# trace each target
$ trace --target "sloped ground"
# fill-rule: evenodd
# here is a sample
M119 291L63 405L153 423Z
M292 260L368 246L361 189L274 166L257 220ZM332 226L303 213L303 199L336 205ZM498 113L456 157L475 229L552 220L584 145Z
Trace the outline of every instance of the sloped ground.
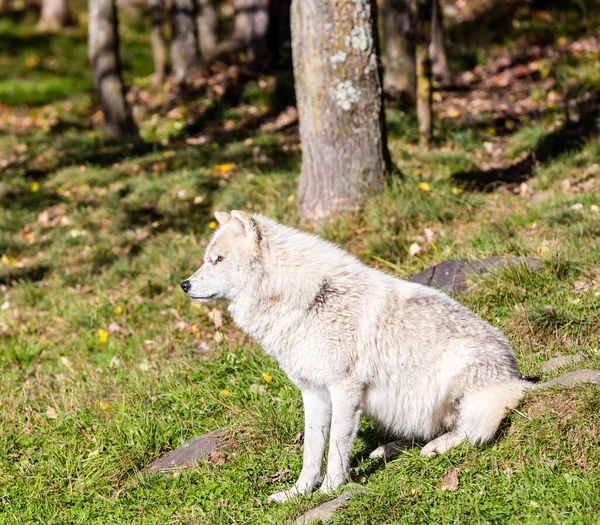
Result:
M283 523L327 498L318 495L281 506L265 505L267 495L293 482L301 465L301 398L272 360L267 359L233 325L220 304L195 308L178 289L178 283L198 267L212 227L212 209L242 208L259 211L298 226L294 199L300 156L286 77L253 76L239 68L218 68L198 82L185 104L178 103L173 91L153 89L146 80L137 81L131 95L147 145L109 143L93 123L99 120L92 100L82 37L74 29L66 41L33 43L21 53L0 53L1 64L12 76L0 78L1 109L0 114L0 348L0 516L6 523ZM600 143L595 101L600 56L589 9L577 33L560 33L560 20L572 16L560 6L544 11L527 2L518 23L532 25L519 36L540 48L522 60L512 38L488 42L477 65L454 79L463 88L438 92L440 122L432 150L418 149L414 116L391 108L388 114L392 154L403 174L361 213L322 225L317 231L371 264L404 278L444 259L512 255L542 258L542 270L512 269L475 283L461 301L508 334L524 374L547 379L560 373L541 374L541 364L550 357L579 353L585 357L576 367L600 368ZM335 523L595 523L600 519L599 416L598 386L536 392L511 414L494 444L459 449L434 459L420 459L418 444L387 464L366 458L379 439L365 420L353 455L354 481L367 489L333 519ZM231 428L237 446L218 461L175 476L140 477L140 470L158 456L201 433L220 427ZM68 67L57 76L81 82L45 89L66 45L70 50ZM540 42L532 28L554 28L561 53L551 54L555 41ZM452 468L460 469L456 491L441 491L441 477ZM27 27L1 23L2 35L25 39ZM144 40L130 34L131 58L142 57ZM470 49L468 42L456 48L456 61ZM141 61L134 70L150 71Z

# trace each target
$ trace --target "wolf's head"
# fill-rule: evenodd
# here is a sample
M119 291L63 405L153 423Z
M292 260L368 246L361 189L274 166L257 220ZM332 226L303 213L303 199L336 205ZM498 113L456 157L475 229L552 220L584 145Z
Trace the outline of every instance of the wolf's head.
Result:
M221 226L213 236L205 252L204 263L191 277L181 283L181 287L195 303L202 303L219 298L233 300L241 290L257 278L261 270L259 262L260 254L260 245L262 238L260 228L256 219L246 212L233 210L230 214L226 212L215 212L215 217Z

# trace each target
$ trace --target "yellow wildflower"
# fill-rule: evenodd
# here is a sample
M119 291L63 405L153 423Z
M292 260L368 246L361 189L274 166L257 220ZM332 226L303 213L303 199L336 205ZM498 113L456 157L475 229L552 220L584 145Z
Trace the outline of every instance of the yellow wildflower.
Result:
M431 190L430 185L426 182L420 182L418 186L422 191L426 191L427 192Z
M272 377L271 375L266 372L264 372L263 371L262 376L266 383L271 383L273 378Z
M211 221L209 224L209 228L212 229L216 229L218 227L218 223L215 221Z
M462 188L454 187L451 190L452 194L457 195L458 195L464 192L464 190Z
M37 182L32 182L30 188L31 186L31 191L35 193L36 192L38 192L40 188L40 184Z
M114 312L115 314L120 315L123 313L123 308L121 306L117 306L116 308L115 306Z
M228 389L221 389L220 392L220 394L225 395L229 395L230 393Z
M224 164L214 165L213 168L217 173L221 174L225 174L230 172L234 169L234 165L229 163L228 164Z
M106 343L109 335L107 331L103 329L99 329L98 332L99 339L100 343Z

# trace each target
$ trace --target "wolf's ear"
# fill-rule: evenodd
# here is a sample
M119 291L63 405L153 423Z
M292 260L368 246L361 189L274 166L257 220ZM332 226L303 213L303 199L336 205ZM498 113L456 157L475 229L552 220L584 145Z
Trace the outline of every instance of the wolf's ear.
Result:
M257 222L251 215L244 211L238 210L233 210L231 213L231 217L238 220L242 225L245 233L248 238L254 240L257 244L261 241L262 237L261 233L260 228Z
M224 225L230 221L231 220L231 216L229 213L220 211L215 211L214 216L220 225Z

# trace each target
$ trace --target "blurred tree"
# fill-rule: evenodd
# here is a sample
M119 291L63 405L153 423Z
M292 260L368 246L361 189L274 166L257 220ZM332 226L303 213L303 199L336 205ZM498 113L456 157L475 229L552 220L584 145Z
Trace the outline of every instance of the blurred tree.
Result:
M395 98L404 98L414 102L416 85L415 70L415 36L414 17L411 6L411 0L383 0L383 30L385 50L385 57L384 86L386 93Z
M37 26L37 31L56 31L64 27L68 20L68 15L67 0L43 0L42 3L40 19Z
M432 132L432 102L431 69L431 61L429 53L431 40L432 14L432 0L417 0L417 25L415 50L416 58L416 78L417 112L419 135L421 145L426 146L429 144Z
M88 37L89 55L94 73L94 81L107 130L113 137L138 139L139 135L128 106L125 96L121 73L119 53L118 22L116 4L115 0L89 0L89 33Z
M382 188L389 162L385 133L384 117L375 16L376 5L374 0L335 1L309 0L293 0L291 14L293 60L302 149L302 166L299 190L299 203L303 217L313 220L328 216L333 212L360 204L368 192L376 192Z
M197 7L196 0L171 0L170 14L172 31L171 40L171 55L172 71L176 82L183 82L198 65L200 60L197 29L196 25Z
M443 16L442 8L440 4L440 0L432 0L432 20L430 54L432 65L432 75L443 84L449 84L450 80L450 74L444 41Z
M258 58L263 58L268 55L267 40L267 33L269 25L269 0L234 0L234 7L235 11L232 35L232 39L241 45L239 47L245 49L249 61L254 61ZM271 0L276 3L279 0Z
M198 39L200 54L205 57L210 55L214 51L217 40L217 33L218 19L215 4L215 0L198 0L197 28L198 30Z
M164 0L150 0L149 4L150 8L152 25L151 26L151 38L152 52L155 72L153 81L157 84L162 84L166 76L168 63L168 54L164 30Z

